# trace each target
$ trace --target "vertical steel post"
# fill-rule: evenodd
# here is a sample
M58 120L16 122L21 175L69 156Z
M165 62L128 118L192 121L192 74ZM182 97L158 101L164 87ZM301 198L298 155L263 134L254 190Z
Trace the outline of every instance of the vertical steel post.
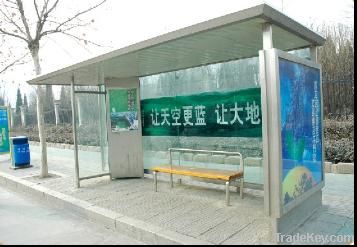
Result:
M169 157L170 167L172 171L172 158L171 149L169 149ZM171 188L173 188L173 175L174 174L170 173L170 180Z
M311 46L310 49L310 57L311 61L315 62L316 64L317 62L317 47L315 46Z
M181 160L180 162L181 158L181 152L179 152L179 158L178 156L179 160L179 167L181 167ZM182 179L180 178L179 177L178 182L181 186L182 182Z
M154 180L154 191L157 192L157 172L155 171L153 172Z
M240 164L241 168L240 169L243 174L241 178L240 179L240 196L242 200L243 198L243 194L244 178L244 163L242 155L240 155Z
M262 27L263 43L263 49L265 50L274 48L273 47L273 39L272 28L272 24L270 23L264 23Z
M98 94L98 101L100 120L99 118L100 126L100 145L101 157L102 167L102 171L105 171L106 162L105 161L105 152L104 145L106 144L105 139L106 134L107 136L107 132L105 130L105 126L107 122L105 111L106 111L106 108L104 100L105 100L105 96L102 94ZM104 86L104 76L102 67L101 66L98 75L98 79L99 85L103 86L99 86L100 92Z
M240 180L240 196L242 200L243 198L243 191L244 181L244 177L241 177Z
M230 194L229 187L230 183L228 180L226 183L226 205L229 206L230 202Z
M55 122L57 127L60 123L59 110L60 102L62 101L58 100L54 100L55 117Z
M77 133L77 125L76 127L77 114L75 104L75 97L74 78L74 74L72 75L71 88L71 95L72 115L72 119L73 131L74 151L74 155L75 175L75 188L79 188L80 187L79 172L79 167L78 152Z
M262 118L263 146L263 156L264 190L264 209L266 215L271 215L271 209L270 192L271 188L270 184L271 176L269 166L269 131L268 127L269 121L268 122L269 114L269 109L268 98L267 78L269 75L269 71L266 71L266 65L267 59L265 51L273 48L272 25L271 23L264 23L262 26L263 50L259 52L260 73L261 91Z

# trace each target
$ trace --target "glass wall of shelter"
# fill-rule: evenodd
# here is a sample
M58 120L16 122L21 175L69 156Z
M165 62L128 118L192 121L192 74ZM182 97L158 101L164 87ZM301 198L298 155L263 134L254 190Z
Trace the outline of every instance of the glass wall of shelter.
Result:
M75 124L78 149L79 179L105 174L109 173L108 154L108 146L106 122L105 86L74 86L75 94L75 101L76 113Z
M143 127L143 157L145 169L168 162L168 148L179 148L239 152L244 156L245 182L263 185L262 148L262 126L260 81L259 74L259 61L258 57L249 58L158 74L140 78L141 104ZM236 170L240 166L238 157L222 155L196 154L181 152L180 156L174 153L173 164L190 165L214 169Z

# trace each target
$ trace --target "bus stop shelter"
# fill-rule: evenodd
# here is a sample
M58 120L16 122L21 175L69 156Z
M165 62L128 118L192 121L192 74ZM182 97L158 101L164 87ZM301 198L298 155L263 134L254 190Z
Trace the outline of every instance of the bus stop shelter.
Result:
M168 148L185 148L230 151L237 151L243 154L246 162L252 164L246 171L246 182L264 190L264 211L272 218L273 232L282 232L302 222L321 206L322 195L321 190L324 185L324 160L321 89L321 69L317 62L317 47L323 45L325 40L317 34L266 4L254 7L220 17L140 42L32 79L27 82L33 85L71 85L74 138L75 184L79 188L81 180L108 175L112 178L143 177L145 171L161 162L167 162ZM79 147L88 134L97 132L98 141L95 145L100 149L100 158L90 158L99 165L97 170L88 170L81 158ZM218 156L208 162L207 157L182 154L187 162L206 163L219 168L235 164L234 158ZM95 122L95 130L82 127Z

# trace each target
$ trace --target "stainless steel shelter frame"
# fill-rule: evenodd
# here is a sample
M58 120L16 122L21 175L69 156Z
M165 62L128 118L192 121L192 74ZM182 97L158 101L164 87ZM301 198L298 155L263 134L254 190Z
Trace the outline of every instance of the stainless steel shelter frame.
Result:
M280 232L289 226L289 222L293 223L300 222L309 215L321 205L321 192L324 182L312 190L302 196L292 204L282 208L281 199L281 178L280 125L278 86L279 79L277 61L280 57L316 68L320 68L316 63L317 51L316 47L324 45L324 38L266 4L256 6L194 25L140 42L58 70L29 80L28 84L43 85L72 85L72 103L73 121L77 118L75 103L75 86L84 85L96 86L103 85L109 88L140 88L139 81L140 77L206 65L259 56L260 64L261 97L262 113L262 125L264 184L264 212L271 217L275 225L273 232ZM123 164L122 157L129 154L137 160L135 169L135 173L142 175L142 148L136 143L142 143L142 136L139 130L135 135L115 135L109 143L109 167L118 171L122 170ZM80 180L89 178L79 178L77 129L73 123L75 150L74 155L76 187L80 185ZM311 60L301 59L285 52L309 47ZM132 144L129 149L126 144L127 140ZM112 137L110 132L108 140ZM102 176L109 174L98 174Z
M265 179L264 178L265 207L266 213L276 219L284 218L285 215L291 215L294 208L297 208L311 197L315 196L323 188L325 183L324 166L324 139L322 131L322 181L317 185L291 202L284 206L282 198L282 171L281 126L281 118L280 114L282 105L280 105L280 93L279 58L280 58L320 70L320 79L321 77L321 66L315 63L316 54L314 49L310 50L311 60L304 59L276 49L261 50L259 55L262 91L262 104L263 126L263 156ZM323 111L321 111L322 130L323 130ZM308 212L302 216L306 218L312 214ZM320 107L323 109L322 95L321 98ZM321 82L320 84L320 91L322 94ZM314 207L312 211L317 210Z
M100 126L99 125L100 134L100 144L101 164L103 173L99 173L94 175L88 176L80 176L80 171L79 173L80 167L79 157L78 142L78 137L77 124L78 114L76 104L76 95L81 94L87 94L98 95L98 100L99 105L103 104L103 108L105 109L105 97L104 99L104 104L100 98L100 96L106 97L105 86L98 86L99 91L79 90L75 90L74 75L72 79L71 90L72 114L73 137L74 143L74 155L75 181L75 187L78 188L80 187L80 181L88 179L100 177L105 176L111 176L110 172L105 172L105 152L104 148L103 137L107 135L106 128L106 117L105 112L99 111L100 120L99 118Z
M263 128L263 146L265 174L265 198L270 198L266 202L266 207L267 213L278 218L287 213L317 191L321 189L325 183L324 172L322 172L323 176L321 183L306 193L299 197L290 204L284 207L282 204L282 189L281 185L282 179L281 135L280 107L285 107L280 105L280 89L279 84L280 80L279 75L279 58L283 58L300 64L319 69L321 74L321 66L312 61L300 58L288 53L275 49L270 49L268 50L260 51L260 67L262 90L262 102ZM321 108L323 108L322 96L321 98ZM324 139L322 131L322 146ZM320 83L320 92L322 92L322 87ZM324 158L322 158L322 163L324 163ZM325 150L323 146L321 150Z

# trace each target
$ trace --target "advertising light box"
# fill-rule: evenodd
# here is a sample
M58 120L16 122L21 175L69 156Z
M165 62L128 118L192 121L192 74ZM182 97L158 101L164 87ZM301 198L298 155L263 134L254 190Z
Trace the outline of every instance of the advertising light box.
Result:
M301 64L281 58L279 58L280 98L281 143L282 165L282 194L283 206L287 205L322 182L323 178L323 159L321 97L321 86L320 69Z

